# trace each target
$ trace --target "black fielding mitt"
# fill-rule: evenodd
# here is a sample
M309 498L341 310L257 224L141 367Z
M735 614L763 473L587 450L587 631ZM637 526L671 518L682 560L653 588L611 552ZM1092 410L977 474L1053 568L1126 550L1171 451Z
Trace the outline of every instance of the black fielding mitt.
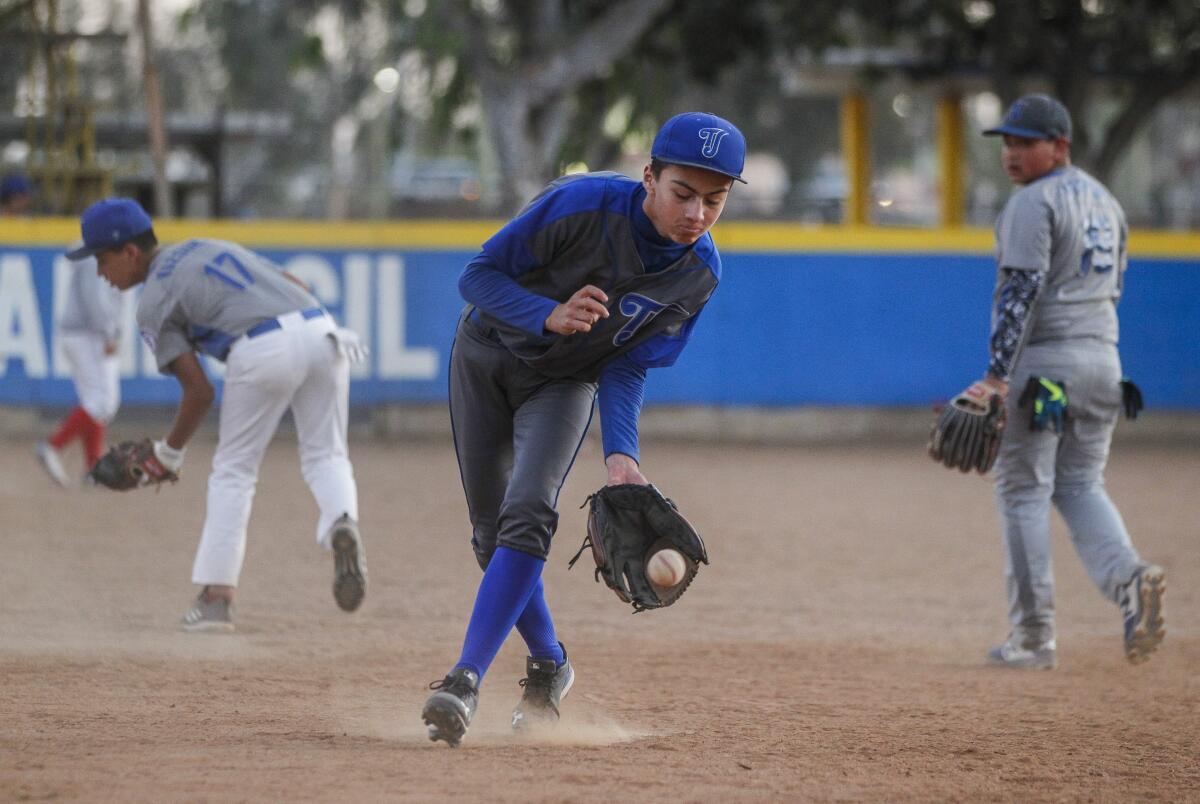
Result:
M952 469L958 469L964 473L974 470L981 474L987 473L995 463L1006 419L1004 398L982 382L977 382L953 399L939 412L932 428L928 445L928 453L932 459Z
M709 564L705 547L698 533L679 512L673 502L666 498L652 485L623 484L602 487L584 502L590 506L585 541L568 566L572 566L590 545L596 565L595 578L603 581L624 602L632 604L635 612L668 606L677 601L693 580L701 563ZM683 577L670 587L658 586L647 577L646 566L651 556L663 549L673 549L681 554L685 564Z
M178 475L164 466L155 455L154 444L148 437L139 441L124 441L114 446L94 464L88 474L97 485L120 491L125 491L140 487L178 481Z

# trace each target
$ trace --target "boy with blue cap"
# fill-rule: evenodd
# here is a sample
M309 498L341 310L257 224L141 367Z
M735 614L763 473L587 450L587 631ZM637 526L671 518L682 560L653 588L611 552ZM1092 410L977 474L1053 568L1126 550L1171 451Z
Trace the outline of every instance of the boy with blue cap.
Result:
M0 217L17 217L26 215L30 213L33 200L33 186L22 173L14 171L7 174L0 180Z
M608 484L649 483L639 468L638 423L647 369L673 365L686 344L721 275L721 261L708 231L720 216L734 181L741 181L747 145L739 129L712 113L691 112L674 116L658 132L640 181L610 172L571 175L556 180L488 241L460 275L459 290L468 303L460 318L450 365L450 407L454 440L472 528L472 548L484 573L458 663L444 679L434 683L422 714L432 739L458 745L478 708L479 683L514 625L529 647L523 696L512 717L514 730L557 722L560 703L574 682L574 670L557 636L544 595L541 574L558 521L557 498L591 421L594 402L598 399Z
M206 517L191 576L201 591L182 619L182 627L189 632L226 632L234 630L232 603L243 563L251 508L262 458L283 414L290 409L297 429L302 473L319 509L315 540L334 555L334 597L341 610L355 611L366 593L366 571L358 518L357 490L346 442L349 364L363 355L355 333L340 328L302 283L265 258L237 244L223 240L195 239L160 248L148 214L133 200L109 197L90 206L81 218L84 245L67 255L71 260L94 256L101 276L121 291L143 284L137 310L137 325L161 372L175 376L183 393L172 425L142 466L151 477L180 472L186 445L211 406L215 393L197 356L199 352L226 364L217 446L208 483Z

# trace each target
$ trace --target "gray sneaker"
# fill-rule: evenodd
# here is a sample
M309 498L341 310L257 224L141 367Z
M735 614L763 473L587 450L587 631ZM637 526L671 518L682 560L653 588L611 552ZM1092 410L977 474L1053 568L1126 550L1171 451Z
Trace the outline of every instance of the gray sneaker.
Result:
M989 665L1020 669L1034 669L1051 670L1057 668L1056 640L1034 644L1027 641L1017 641L1011 635L1008 640L988 651L986 659Z
M335 576L333 586L333 593L338 606L343 610L349 612L355 611L361 604L365 596L367 577L364 548L359 530L355 521L345 514L334 523L332 531L331 542L335 564Z
M182 618L182 629L189 632L234 632L233 611L232 602L222 599L207 602L202 591L195 601Z
M47 441L39 441L35 449L40 463L49 476L61 487L66 488L70 486L70 481L62 465L57 451Z
M1124 619L1124 645L1126 657L1130 663L1139 664L1148 661L1166 635L1162 599L1166 590L1164 569L1155 565L1144 565L1138 569L1130 580L1118 589L1117 597Z

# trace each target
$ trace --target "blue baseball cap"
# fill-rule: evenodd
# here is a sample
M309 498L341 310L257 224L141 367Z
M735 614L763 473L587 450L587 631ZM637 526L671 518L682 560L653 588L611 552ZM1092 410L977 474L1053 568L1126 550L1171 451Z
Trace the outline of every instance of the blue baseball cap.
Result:
M1035 139L1055 139L1064 138L1070 141L1072 130L1072 124L1069 112L1062 103L1048 95L1038 93L1023 96L1012 104L1000 126L984 131L984 135L1010 135Z
M18 172L13 172L4 176L0 183L0 202L5 202L14 196L23 195L31 195L33 189L31 184L27 178L22 174Z
M107 249L119 246L152 229L151 218L135 200L122 198L108 198L92 203L81 216L81 226L83 238L83 246L67 254L67 259L76 260L91 256Z
M706 112L689 112L674 116L662 126L654 140L651 151L652 158L668 163L701 168L722 174L744 183L741 174L744 167L746 148L745 138L735 125L720 117Z

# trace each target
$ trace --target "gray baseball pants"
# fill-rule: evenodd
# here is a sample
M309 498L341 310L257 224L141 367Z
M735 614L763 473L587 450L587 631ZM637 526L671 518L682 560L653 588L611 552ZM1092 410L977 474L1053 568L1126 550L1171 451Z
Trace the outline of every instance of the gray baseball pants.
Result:
M996 496L1002 523L1005 551L1005 574L1013 632L1038 642L1054 638L1054 586L1050 546L1050 506L1052 502L1067 524L1074 547L1089 575L1102 594L1115 602L1118 586L1126 583L1141 564L1121 517L1105 490L1103 474L1113 433L1121 407L1121 366L1116 346L1092 340L1079 340L1030 345L1024 350L1013 373L1007 404L1008 422L996 464ZM1016 407L1022 391L1031 375L1064 382L1068 399L1067 420L1063 434L1029 429L1030 407Z
M590 424L597 387L596 383L549 378L522 363L487 330L465 317L461 318L450 361L450 409L455 447L473 530L472 545L481 567L485 568L498 544L545 559L558 523L557 498Z

